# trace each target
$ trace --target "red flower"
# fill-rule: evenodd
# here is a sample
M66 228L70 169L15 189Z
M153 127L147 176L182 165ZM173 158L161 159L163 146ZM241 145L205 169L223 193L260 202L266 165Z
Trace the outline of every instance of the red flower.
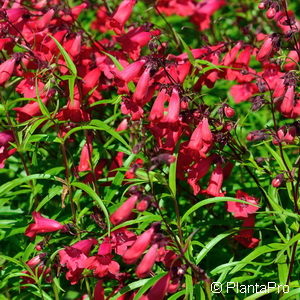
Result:
M181 16L189 16L193 14L195 10L195 5L193 1L191 0L161 0L157 1L157 7L159 11L167 15L173 15L173 14Z
M3 168L4 168L6 159L8 158L16 152L16 149L15 148L7 150L7 148L1 147L0 148L0 169Z
M109 239L106 239L100 246L97 255L90 257L85 260L84 265L85 268L93 270L95 275L101 277L103 277L109 274L116 275L119 273L120 267L118 263L112 259L113 257L111 253L111 245Z
M124 114L130 114L131 116L131 120L133 121L140 120L143 115L143 110L139 105L128 99L124 99L121 104L121 112Z
M246 84L241 84L232 86L230 89L230 93L233 98L236 104L247 100L254 94L259 91L258 90L257 85L253 83L244 83Z
M131 196L110 216L110 222L111 220L112 224L117 225L121 223L130 219L132 215L133 212L132 212L139 197L139 195L137 194L135 194Z
M290 87L289 85L285 94L282 102L280 106L280 111L281 111L283 115L287 116L292 112L294 105L295 91L295 87L291 85Z
M155 231L155 229L152 225L152 227L139 236L138 237L132 246L124 253L123 257L123 261L128 264L132 264L136 262L138 259L143 253L146 250L150 243L153 238Z
M198 183L199 180L205 176L208 172L213 161L214 156L209 156L209 157L202 159L199 160L195 163L189 168L187 169L188 175L187 183L191 186L193 190L193 194L195 195L199 194L199 193L201 189Z
M199 123L195 130L194 130L192 134L189 142L187 148L191 150L191 154L196 153L196 157L200 156L205 158L207 153L213 144L213 136L210 130L207 118L203 118Z
M34 257L28 261L26 263L31 270L39 277L42 275L46 280L46 282L50 283L52 279L51 276L51 269L46 267L44 263L44 259L46 255L46 253L40 253L40 254ZM34 279L28 276L21 276L22 281L21 284L34 284L36 283ZM21 272L28 275L32 275L31 274L28 270Z
M81 151L80 160L78 167L78 171L81 172L87 171L91 170L90 162L92 154L93 149L92 145L92 141L90 140L89 142L85 143Z
M101 74L101 70L98 68L94 68L94 69L88 72L87 73L84 77L83 80L83 95L86 95L97 86Z
M0 133L0 169L5 167L4 166L5 160L16 152L16 149L8 149L10 146L10 142L14 142L14 138L13 134L10 130L6 130L1 132Z
M230 201L228 202L227 203L227 211L233 213L234 217L237 218L246 218L251 214L255 213L259 208L259 207L242 203ZM256 205L259 203L259 199L255 198L240 190L238 190L235 197L238 199L246 201L252 204Z
M221 192L222 185L224 176L222 167L220 163L218 163L214 171L212 172L207 189L202 191L202 193L205 193L214 197L222 197L226 194Z
M85 262L90 251L93 245L97 244L97 240L93 239L88 239L86 240L82 240L78 242L71 246L67 247L63 250L59 251L60 263L63 266L67 266L68 270L66 274L66 279L70 281L72 284L76 284L80 280L82 271L83 271L85 266Z
M141 75L141 73L142 69L145 64L145 60L139 60L137 61L132 63L127 66L121 71L115 71L116 75L127 83L131 81L137 77Z
M253 237L254 231L254 229L253 228L250 228L246 229L242 229L238 232L240 233L234 237L234 239L245 247L248 248L255 248L258 244L260 240L256 238ZM255 216L254 214L250 214L244 221L242 225L242 227L254 227L255 221Z
M169 95L166 93L166 89L162 89L158 94L158 95L151 109L149 116L149 121L156 121L162 119L164 115L164 106L165 102L169 99Z
M151 74L151 68L146 68L140 78L137 84L135 91L133 95L133 101L138 104L143 104L144 102L143 100L145 99L149 88L151 84L151 77L150 72Z
M66 107L61 109L57 114L56 116L58 120L70 121L75 122L86 122L90 120L90 116L88 112L81 108L80 96L79 93L78 88L75 87L73 103L71 102L73 101L69 100Z
M112 232L111 235L111 243L113 250L114 248L115 253L122 256L127 250L128 248L132 246L136 239L136 235L132 232L123 227Z
M298 51L293 50L289 52L286 59L286 63L284 67L285 70L288 71L295 69L297 65L297 62L299 62L299 56L297 52Z
M166 123L173 124L177 123L179 121L180 105L180 97L177 89L173 87L172 92L171 97L170 97L168 109L167 114L162 120L162 122Z
M32 214L34 221L34 223L29 225L25 232L25 235L31 238L33 238L37 235L43 233L55 232L56 231L63 230L65 227L57 221L43 217L39 212L33 212Z
M192 16L191 21L198 26L199 30L205 30L209 28L210 27L211 19L210 19L213 14L223 6L226 4L226 0L204 0L197 4L194 15Z
M13 71L15 67L16 59L14 58L12 58L4 62L0 65L0 85L1 85L8 81L12 75Z
M9 143L14 141L14 136L12 132L13 131L7 130L0 132L0 151L1 153L1 148L4 147L9 147L10 144Z
M225 66L230 66L235 60L238 53L241 49L243 45L243 44L240 40L233 48L228 51L223 58L222 64Z
M268 59L276 52L278 48L277 44L279 40L279 36L277 34L273 34L269 36L267 36L257 54L256 57L258 61L264 61Z
M154 285L146 295L141 297L140 300L162 300L165 298L165 294L167 293L170 282L171 277L170 272L169 272L154 284Z
M146 277L148 275L152 268L155 262L157 255L158 246L156 243L152 245L139 264L136 270L136 273L137 277L142 278Z
M99 280L96 284L94 291L94 300L105 300L104 293L104 289L102 284L102 280Z
M17 8L13 8L5 10L7 16L9 21L12 23L14 23L20 19L27 11L25 8L19 7L15 7Z
M129 18L132 12L134 6L136 2L136 0L123 0L112 16L110 23L110 24L113 29L117 34L121 34L123 30L123 28L125 24Z
M229 106L225 106L224 109L224 113L227 118L231 118L234 117L235 113L235 110Z
M32 117L41 115L41 112L39 104L37 101L31 101L31 102L27 104L22 107L16 107L12 109L16 111L17 111L17 116L16 118L19 123L25 122L26 121L32 118ZM50 91L42 100L42 101L45 105L53 94L54 92L54 90Z
M135 60L139 58L141 50L142 47L148 44L152 37L160 34L159 30L148 31L148 30L145 26L141 26L141 27L131 29L127 34L119 36L116 39L121 45L124 52L128 53L131 59Z

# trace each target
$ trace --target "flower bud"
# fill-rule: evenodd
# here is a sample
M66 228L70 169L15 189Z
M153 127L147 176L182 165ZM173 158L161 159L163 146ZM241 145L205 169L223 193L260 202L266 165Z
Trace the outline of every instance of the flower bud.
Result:
M138 259L143 253L146 250L150 243L153 238L155 231L155 227L152 226L152 227L139 236L132 246L124 253L123 257L123 261L128 264L132 264L136 262Z
M276 9L272 7L271 7L267 10L266 15L268 19L273 19L276 14Z
M158 246L159 245L155 244L151 246L151 247L148 251L144 256L137 268L136 270L136 274L138 278L143 278L147 276L151 270L155 262L157 256L157 252Z
M229 106L225 106L227 107L224 107L224 113L227 118L231 118L234 117L235 113L235 110Z
M110 217L110 222L111 220L112 224L117 225L129 219L131 215L139 196L138 194L134 194L125 201Z
M0 65L0 85L4 84L5 82L9 80L13 72L15 66L16 60L15 58L12 58L7 60Z
M272 181L272 186L276 188L278 188L283 183L284 179L284 174L278 174Z

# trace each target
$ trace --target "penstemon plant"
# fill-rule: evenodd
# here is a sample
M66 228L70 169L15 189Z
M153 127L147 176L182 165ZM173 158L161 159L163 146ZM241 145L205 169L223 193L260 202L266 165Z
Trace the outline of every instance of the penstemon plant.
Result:
M0 161L0 300L17 299L161 300L249 299L300 299L300 244L300 152L299 143L300 129L299 64L300 60L299 17L300 6L297 1L275 0L252 1L246 0L113 0L42 0L1 0L0 5Z

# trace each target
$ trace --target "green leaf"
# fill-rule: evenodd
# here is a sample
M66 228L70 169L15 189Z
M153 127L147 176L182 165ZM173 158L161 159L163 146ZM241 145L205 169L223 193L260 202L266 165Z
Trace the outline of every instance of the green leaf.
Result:
M168 300L175 300L179 298L184 295L185 295L186 291L184 290L182 290L178 292L168 298Z
M10 216L23 214L24 212L23 210L19 208L17 209L12 209L8 206L4 206L0 208L0 215L3 216Z
M90 197L96 201L102 210L107 220L108 233L110 236L110 221L108 212L102 200L101 199L92 188L84 183L78 182L72 182L71 185L81 189L87 193Z
M230 272L230 274L233 274L241 270L250 262L251 262L258 257L266 253L274 252L275 251L279 251L286 247L285 246L285 245L281 243L272 243L270 244L261 246L256 248L248 255L241 260L239 265L235 266Z
M214 238L209 242L205 245L205 246L200 252L197 256L196 259L196 264L199 264L202 260L212 248L214 248L215 245L223 239L237 232L235 231L237 230L233 230L223 233L220 234Z
M193 289L194 289L193 283L193 279L191 275L189 274L185 274L185 279L186 289L185 291L186 299L193 300L193 291L194 293Z
M195 59L189 47L186 43L177 32L176 33L174 29L173 31L177 38L179 40L182 45L184 49L187 54L189 60L192 65L196 64L195 63Z
M169 187L171 191L173 197L175 198L176 196L176 177L177 161L177 157L178 153L175 154L176 159L175 162L174 162L170 164L169 173Z
M75 65L70 57L66 51L63 47L54 37L49 34L48 34L54 41L59 49L64 58L68 68L71 73L71 75L68 80L69 84L69 91L71 102L73 102L74 98L74 91L75 81L77 77L77 70Z
M109 203L118 192L119 191L119 187L124 179L125 173L124 171L119 171L114 178L108 190L105 195L105 200ZM125 167L129 167L134 158L137 155L132 153L126 160L123 165Z
M24 183L34 179L53 180L58 181L55 176L50 175L46 174L35 174L21 178L18 178L4 184L0 186L0 195L3 195L7 193L12 189Z
M243 200L238 199L231 197L214 197L216 198L211 198L203 200L200 202L192 206L183 216L181 220L181 224L183 224L185 222L189 215L190 215L198 209L202 207L207 205L216 203L221 202L225 202L229 201L247 204L250 205L257 207L259 207L258 206Z
M55 187L51 189L47 195L40 201L36 209L36 211L38 211L48 202L54 197L57 195L60 195L62 191L62 186L55 186Z
M123 144L126 148L131 149L127 142L125 141L121 135L112 128L103 122L99 120L92 120L89 125L79 126L75 128L72 129L66 133L63 140L65 141L67 140L69 136L78 131L85 130L99 130L104 131L108 133Z
M15 259L11 257L3 255L0 254L0 259L6 260L11 262L17 265L22 267L22 268L24 267L23 263L22 263Z

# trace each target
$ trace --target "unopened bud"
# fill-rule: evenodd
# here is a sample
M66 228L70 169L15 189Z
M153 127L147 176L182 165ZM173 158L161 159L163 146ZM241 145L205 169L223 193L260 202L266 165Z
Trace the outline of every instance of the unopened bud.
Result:
M259 3L258 7L260 10L264 10L266 7L264 2L260 2L262 3Z
M276 14L276 9L272 7L271 7L267 10L266 15L268 19L273 19Z
M225 106L227 107L224 107L224 113L227 118L232 118L235 114L235 110L229 106Z
M284 179L284 175L282 174L278 174L272 181L272 185L273 187L278 188L282 184Z

